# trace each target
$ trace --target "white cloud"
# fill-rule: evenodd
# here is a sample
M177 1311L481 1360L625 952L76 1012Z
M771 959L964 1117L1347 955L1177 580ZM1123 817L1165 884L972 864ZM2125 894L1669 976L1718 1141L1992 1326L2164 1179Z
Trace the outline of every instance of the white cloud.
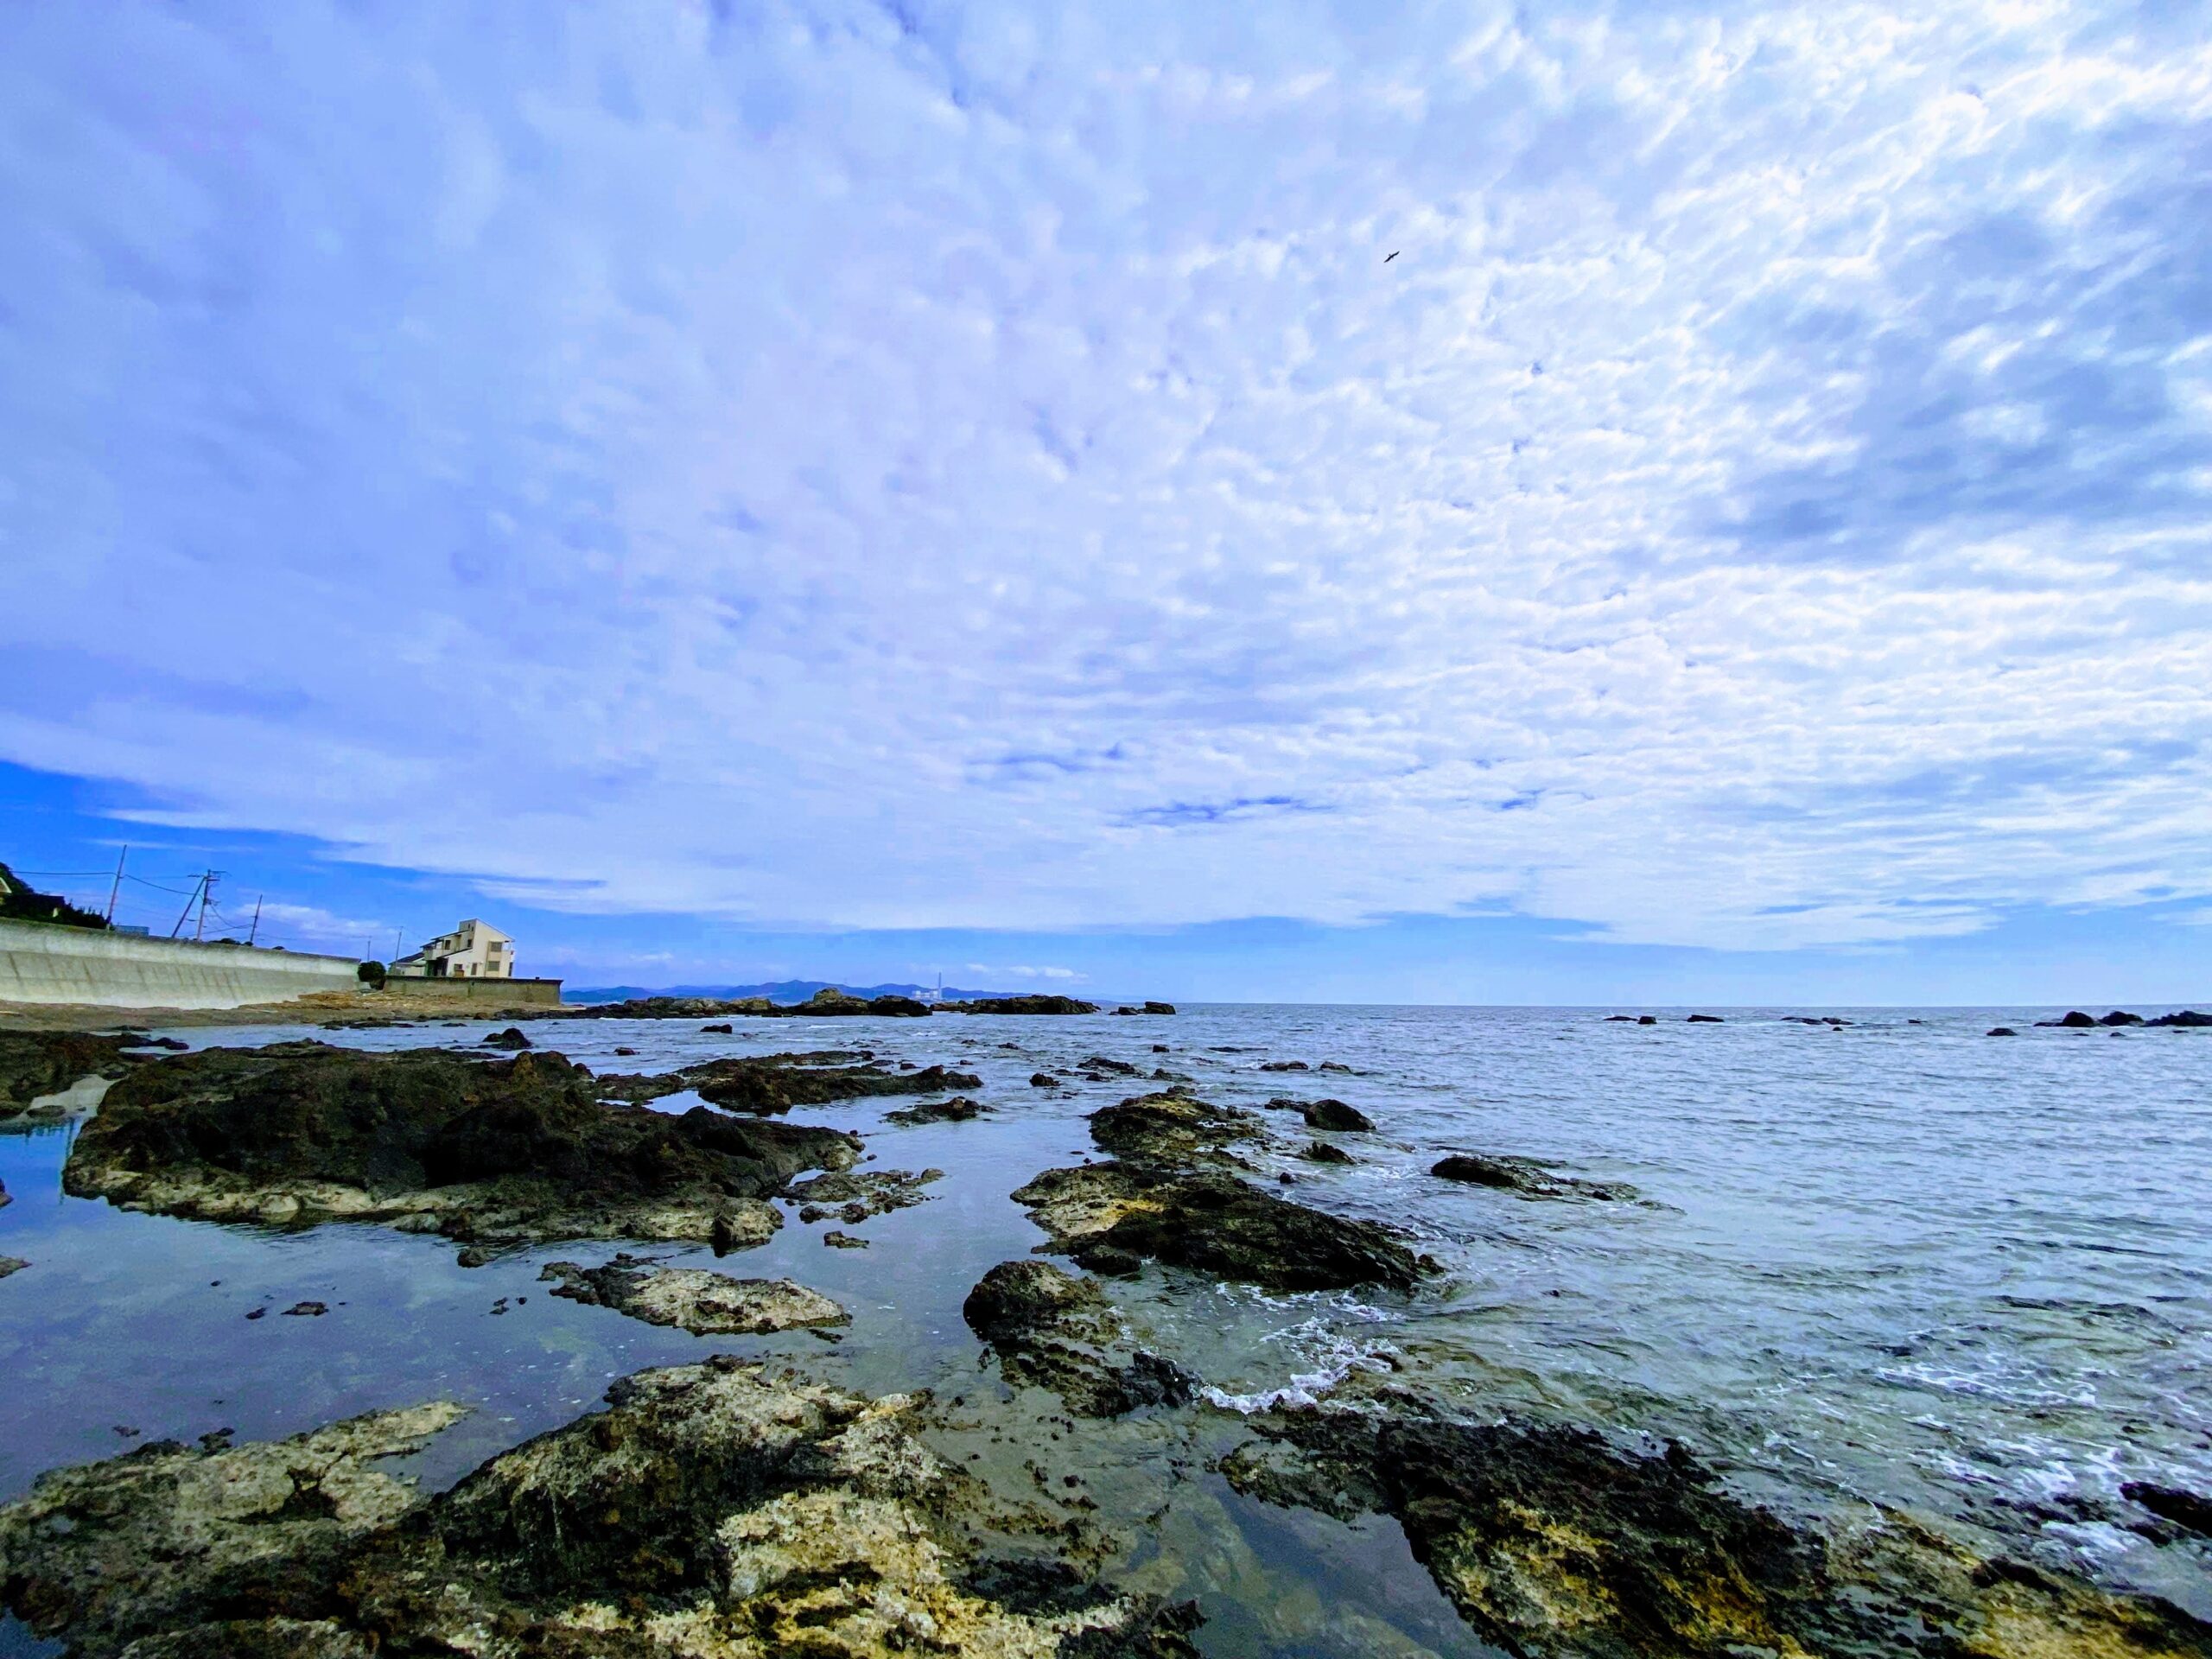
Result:
M1967 930L2020 902L2120 904L2212 893L2212 436L2200 418L2212 258L2212 49L2135 11L1844 4L1712 17L1626 4L1528 20L1503 3L1426 17L1138 5L821 5L634 13L280 9L234 32L168 7L94 25L65 7L0 16L0 501L13 604L0 612L0 756L149 787L178 822L290 830L577 910L658 908L796 925L1039 927L1514 907L1641 939L1756 946L1882 942Z
M966 970L972 974L1010 979L1078 981L1087 976L1076 970L1059 966L1006 965L996 966L977 963L966 963Z

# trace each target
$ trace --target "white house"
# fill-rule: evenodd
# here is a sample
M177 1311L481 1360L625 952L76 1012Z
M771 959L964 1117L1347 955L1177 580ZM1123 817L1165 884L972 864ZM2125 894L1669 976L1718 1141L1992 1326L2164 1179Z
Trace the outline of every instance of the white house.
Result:
M478 919L462 921L456 930L433 939L390 965L390 975L404 977L513 977L515 971L512 938Z

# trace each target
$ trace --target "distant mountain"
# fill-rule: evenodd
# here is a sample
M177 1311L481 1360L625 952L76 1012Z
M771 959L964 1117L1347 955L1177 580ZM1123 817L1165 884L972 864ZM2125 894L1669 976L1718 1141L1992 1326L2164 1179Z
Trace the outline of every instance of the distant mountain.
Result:
M744 985L687 985L652 988L628 986L563 988L563 1001L586 1003L620 1001L651 996L680 996L727 999L761 996L779 1003L802 1003L823 988L837 988L863 998L887 995L915 996L929 988L912 983L887 983L863 986L841 982L793 979L779 982ZM944 994L948 1000L999 999L1027 993L947 988Z

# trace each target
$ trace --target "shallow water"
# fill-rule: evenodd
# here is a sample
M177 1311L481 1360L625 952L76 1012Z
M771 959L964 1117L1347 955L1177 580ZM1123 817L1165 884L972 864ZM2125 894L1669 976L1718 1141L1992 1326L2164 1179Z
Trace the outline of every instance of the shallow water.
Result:
M817 1376L874 1392L929 1386L972 1408L943 1449L1013 1479L1023 1458L1078 1474L1130 1578L1202 1602L1212 1654L1480 1653L1385 1520L1351 1526L1237 1499L1205 1465L1238 1438L1241 1408L1325 1394L1353 1367L1395 1363L1484 1416L1518 1408L1685 1440L1748 1494L1812 1517L1873 1498L1936 1515L1980 1541L2164 1594L2212 1617L2212 1568L2202 1543L2164 1547L2069 1507L2077 1497L2127 1513L2118 1487L2136 1478L2212 1489L2212 1230L2200 1218L2212 1156L2212 1033L2033 1031L2056 1010L1847 1011L1843 1030L1788 1023L1789 1010L1723 1010L1725 1025L1609 1025L1597 1010L1188 1007L1179 1017L756 1020L724 1038L686 1022L538 1022L532 1039L600 1070L663 1070L719 1054L850 1046L981 1072L990 1118L907 1129L882 1121L899 1098L804 1110L799 1117L861 1130L882 1166L946 1171L928 1203L850 1228L870 1249L833 1250L793 1216L770 1245L724 1260L723 1271L799 1279L853 1310L844 1338L696 1338L549 1296L537 1274L548 1260L603 1260L607 1244L545 1248L463 1270L448 1243L356 1226L283 1235L130 1215L59 1194L67 1129L0 1136L0 1251L35 1264L0 1285L0 1500L48 1468L228 1426L243 1440L283 1435L361 1410L444 1395L479 1408L415 1461L431 1484L592 1406L613 1376L718 1351L786 1356ZM1007 1194L1039 1171L1096 1156L1083 1114L1154 1084L1030 1088L1028 1077L1097 1054L1184 1073L1207 1100L1263 1109L1269 1097L1337 1096L1376 1120L1377 1135L1332 1136L1362 1162L1325 1168L1287 1156L1307 1137L1294 1115L1268 1112L1282 1154L1255 1154L1263 1179L1288 1170L1302 1202L1406 1226L1450 1271L1442 1286L1408 1298L1266 1294L1154 1267L1112 1292L1140 1334L1206 1380L1212 1408L1068 1427L1049 1397L1001 1389L959 1313L976 1279L1043 1238ZM1540 1202L1427 1176L1445 1150L1522 1155L1640 1189L1638 1203ZM371 1048L474 1043L491 1025L307 1034ZM273 1029L175 1033L198 1047L303 1034ZM1263 1061L1345 1063L1354 1072L1263 1073ZM302 1299L329 1304L321 1319L281 1314Z

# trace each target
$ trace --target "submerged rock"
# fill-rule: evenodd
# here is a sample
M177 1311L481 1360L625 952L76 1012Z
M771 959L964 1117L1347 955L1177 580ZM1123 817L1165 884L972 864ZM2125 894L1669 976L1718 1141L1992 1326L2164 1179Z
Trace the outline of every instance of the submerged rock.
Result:
M2169 1522L2198 1534L2212 1537L2212 1498L2188 1490L2148 1482L2127 1482L2121 1487L2122 1497Z
M1033 1074L1029 1081L1030 1086L1036 1088L1049 1089L1056 1089L1060 1086L1058 1079L1047 1073L1040 1071Z
M802 1171L844 1169L858 1159L859 1137L826 1128L728 1118L702 1107L679 1116L601 1103L589 1073L549 1052L487 1061L435 1049L374 1054L302 1041L252 1050L209 1049L137 1070L115 1086L73 1147L62 1177L65 1192L131 1208L200 1219L302 1225L337 1219L372 1220L481 1246L594 1236L711 1242L726 1249L764 1242L780 1221L766 1199Z
M1990 1029L1985 1034L1989 1037L2017 1037L2018 1033L2016 1030L2011 1027L1999 1026Z
M1402 1400L1394 1414L1340 1409L1282 1414L1254 1423L1265 1440L1230 1454L1221 1471L1238 1491L1274 1503L1315 1508L1342 1517L1381 1511L1399 1520L1414 1554L1479 1636L1515 1655L1649 1659L1737 1659L1745 1655L2021 1659L2057 1655L2169 1659L2212 1653L2212 1628L2157 1599L2126 1599L2012 1561L1980 1560L1906 1516L1887 1511L1866 1532L1831 1539L1725 1492L1711 1472L1677 1444L1654 1456L1622 1451L1591 1430L1516 1421L1484 1424L1450 1421Z
M652 1259L619 1255L606 1265L591 1269L566 1261L550 1264L540 1272L540 1281L556 1281L552 1294L613 1309L650 1324L677 1327L696 1334L761 1334L799 1327L831 1327L849 1323L849 1313L833 1300L788 1280L740 1279L702 1269L664 1268Z
M1100 1056L1093 1056L1081 1062L1083 1069L1126 1077L1140 1076L1141 1068L1133 1064Z
M1258 1069L1264 1072L1280 1073L1310 1071L1311 1067L1306 1062L1300 1060L1286 1060L1262 1063Z
M1096 1261L1118 1266L1132 1255L1287 1291L1377 1285L1408 1292L1437 1267L1413 1252L1391 1230L1373 1223L1339 1217L1285 1200L1226 1175L1181 1173L1116 1162L1045 1172L1012 1195L1052 1237L1049 1247L1088 1267Z
M609 1389L608 1407L492 1459L448 1491L425 1500L370 1462L406 1450L460 1414L448 1405L362 1418L289 1441L199 1452L166 1442L108 1462L43 1476L29 1497L0 1510L0 1583L11 1611L92 1659L149 1656L416 1653L719 1656L722 1659L867 1659L929 1652L1028 1659L1190 1655L1191 1610L1099 1587L1063 1557L1001 1566L979 1533L1006 1512L977 1481L938 1459L912 1432L927 1397L866 1397L716 1357L703 1364L639 1373Z
M117 1079L136 1067L154 1063L154 1058L126 1052L149 1040L139 1033L107 1035L74 1032L0 1032L0 1122L23 1115L37 1103L64 1094L86 1077Z
M1299 1155L1306 1160L1319 1163L1336 1165L1351 1165L1357 1161L1343 1149L1330 1143L1314 1141L1301 1150Z
M1540 1164L1526 1159L1452 1154L1438 1161L1429 1171L1432 1175L1453 1181L1512 1192L1525 1197L1576 1198L1605 1201L1633 1199L1637 1191L1627 1183L1593 1182L1556 1174Z
M1128 1098L1089 1115L1093 1140L1103 1148L1126 1157L1183 1163L1220 1151L1230 1141L1257 1139L1263 1134L1263 1123L1255 1115L1237 1109L1217 1107L1179 1093L1172 1091Z
M1002 1372L1012 1382L1044 1386L1059 1395L1071 1409L1086 1416L1111 1417L1154 1405L1181 1406L1192 1399L1196 1381L1169 1362L1123 1343L1118 1320L1097 1287L1042 1262L1020 1259L995 1266L970 1292L962 1308L967 1325L998 1354Z
M916 1126L943 1122L964 1122L989 1112L992 1109L966 1096L956 1096L942 1102L923 1103L912 1108L885 1113L885 1121L908 1126Z
M943 1178L944 1171L928 1167L918 1173L901 1170L855 1170L833 1172L791 1184L784 1193L789 1199L803 1204L802 1219L810 1223L834 1208L846 1224L857 1224L871 1216L919 1205L929 1198L921 1188Z
M517 1052L531 1048L533 1045L531 1039L517 1027L512 1026L499 1032L487 1035L482 1039L480 1046L488 1047Z

